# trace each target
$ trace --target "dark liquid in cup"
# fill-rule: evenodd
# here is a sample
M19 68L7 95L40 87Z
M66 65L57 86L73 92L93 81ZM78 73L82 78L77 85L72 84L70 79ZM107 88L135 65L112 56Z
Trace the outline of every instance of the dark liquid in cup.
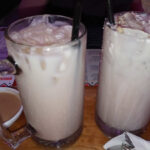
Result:
M10 93L1 92L0 95L0 115L3 122L7 121L13 117L19 110L21 106L21 102L17 95Z

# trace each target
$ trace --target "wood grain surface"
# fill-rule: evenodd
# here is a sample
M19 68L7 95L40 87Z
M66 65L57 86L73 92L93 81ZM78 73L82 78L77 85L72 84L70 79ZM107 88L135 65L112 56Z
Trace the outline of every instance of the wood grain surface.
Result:
M72 145L66 148L62 148L61 150L104 150L103 147L103 146L109 139L100 131L95 122L95 107L96 97L97 87L86 87L85 90L85 97L84 114L83 131L79 139ZM48 147L44 147L40 145L39 145L32 140L32 138L29 138L23 142L17 149L18 150L49 150L52 149ZM141 135L144 139L149 140L150 140L150 126L149 124L144 134ZM3 142L5 141L0 140L0 150L10 150L10 148ZM19 124L22 124L22 122L26 122L22 114L20 121L19 120ZM16 124L15 126L17 126Z

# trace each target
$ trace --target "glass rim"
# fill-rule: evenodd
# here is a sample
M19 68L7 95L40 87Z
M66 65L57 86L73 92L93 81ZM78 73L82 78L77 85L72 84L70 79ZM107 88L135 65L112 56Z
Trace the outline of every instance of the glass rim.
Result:
M24 44L20 42L18 42L13 39L9 36L9 30L13 27L20 22L25 21L23 20L27 20L31 18L43 16L54 17L63 18L67 20L72 22L73 24L73 19L70 17L65 16L61 15L53 14L45 14L41 15L35 15L19 19L11 23L5 31L5 38L12 42L21 46L34 47L34 46L37 47L50 47L54 48L66 46L72 46L74 45L87 34L87 30L85 26L81 21L80 23L80 27L84 28L83 29L83 32L81 32L81 35L76 39L72 41L71 40L65 43L63 43L56 45L46 44L48 45L40 45L32 44L34 45L30 44Z

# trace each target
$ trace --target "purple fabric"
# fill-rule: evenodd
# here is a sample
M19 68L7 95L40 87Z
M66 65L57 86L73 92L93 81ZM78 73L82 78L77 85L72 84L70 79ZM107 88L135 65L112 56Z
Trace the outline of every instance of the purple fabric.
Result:
M4 32L6 28L4 27L0 27L0 60L3 59L4 59L8 56L7 47L6 49L6 44L4 36Z

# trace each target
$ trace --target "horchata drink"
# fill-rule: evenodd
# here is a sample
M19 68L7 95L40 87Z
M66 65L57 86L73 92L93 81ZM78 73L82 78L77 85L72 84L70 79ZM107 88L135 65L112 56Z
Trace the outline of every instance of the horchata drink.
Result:
M99 127L109 136L114 136L123 132L124 131L129 131L137 134L142 132L145 127L148 123L150 118L150 20L150 14L131 12L123 12L125 13L115 14L115 25L111 25L106 21L105 21L102 53L102 60L100 63L100 79L99 84L96 114L96 120Z
M8 49L9 53L13 58L20 69L20 73L16 77L18 87L20 91L25 114L27 119L29 129L31 130L34 139L43 144L56 147L60 147L76 140L80 135L82 128L83 106L84 78L85 53L86 45L86 31L84 25L80 23L80 29L79 38L71 42L72 24L72 20L66 17L53 15L42 15L40 16L35 16L19 20L11 24L7 30L6 39Z

